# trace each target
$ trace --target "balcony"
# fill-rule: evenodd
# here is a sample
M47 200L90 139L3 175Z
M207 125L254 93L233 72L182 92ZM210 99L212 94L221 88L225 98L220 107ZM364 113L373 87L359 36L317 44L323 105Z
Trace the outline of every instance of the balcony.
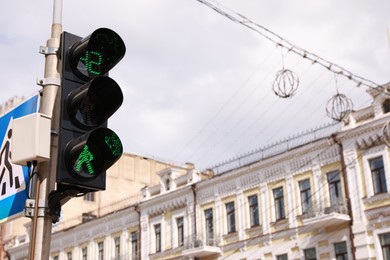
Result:
M185 244L185 248L182 253L183 256L194 257L203 257L215 255L222 255L222 252L220 248L217 244L218 244L216 240L212 239L201 239L200 237L196 237L190 236Z
M305 226L309 226L315 228L324 228L332 226L336 226L345 223L349 222L351 219L348 213L347 205L345 201L339 201L328 207L317 207L313 206L308 212L302 215L302 224Z

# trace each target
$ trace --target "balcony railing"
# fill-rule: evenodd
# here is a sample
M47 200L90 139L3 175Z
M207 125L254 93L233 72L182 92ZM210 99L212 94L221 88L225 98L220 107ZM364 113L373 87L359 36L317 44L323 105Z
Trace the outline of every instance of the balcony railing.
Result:
M302 221L304 225L324 226L323 227L340 224L350 220L350 217L348 213L348 208L346 202L342 200L333 203L329 206L325 207L313 206L305 213L302 216Z
M214 239L208 239L210 238L205 239L202 239L198 236L189 236L186 241L188 242L186 243L185 244L185 249L195 248L199 247L210 246L218 246L217 243L218 242Z
M324 215L328 215L333 213L344 214L348 215L348 210L346 202L342 200L340 200L331 204L331 206L325 207L321 207L314 205L305 213L302 215L303 219L318 217Z
M202 239L201 237L197 236L190 236L185 240L187 241L184 245L185 249L183 251L183 256L207 256L214 255L216 254L221 255L221 250L218 246L218 242L214 239Z

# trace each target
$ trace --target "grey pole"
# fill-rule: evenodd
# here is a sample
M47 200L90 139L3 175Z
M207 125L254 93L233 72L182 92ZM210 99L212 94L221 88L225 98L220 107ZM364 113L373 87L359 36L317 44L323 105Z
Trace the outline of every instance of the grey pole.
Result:
M31 234L30 238L29 257L30 260L48 260L50 256L50 249L52 225L52 221L48 213L48 195L55 187L55 178L57 161L56 157L57 153L58 135L52 134L51 140L50 157L51 159L47 162L40 163L37 168L38 176L36 182L34 195L35 205L34 216L32 222ZM47 115L52 118L51 122L52 132L58 131L59 119L59 105L56 101L58 90L60 86L60 76L58 62L57 51L60 45L60 38L62 31L62 0L53 0L53 21L51 29L51 37L47 42L46 47L41 47L41 53L45 54L45 61L44 78L38 82L43 87L40 108L40 113Z

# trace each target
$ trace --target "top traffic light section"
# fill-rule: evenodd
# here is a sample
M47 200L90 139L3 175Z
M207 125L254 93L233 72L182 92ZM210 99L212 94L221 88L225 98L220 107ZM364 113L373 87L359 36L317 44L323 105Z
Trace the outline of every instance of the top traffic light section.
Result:
M69 80L84 82L105 75L124 57L126 50L125 44L119 35L112 30L105 28L99 28L90 35L82 39L81 37L67 33L66 35L67 39L63 43L63 48L65 48L63 52L68 57L61 57L67 61L63 70L64 74L63 77Z

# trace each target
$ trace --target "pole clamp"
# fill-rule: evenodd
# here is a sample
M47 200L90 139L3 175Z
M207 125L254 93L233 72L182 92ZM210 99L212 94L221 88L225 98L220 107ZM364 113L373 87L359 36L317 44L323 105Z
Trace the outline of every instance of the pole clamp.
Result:
M37 202L33 199L28 199L26 200L25 209L25 216L29 218L33 218L35 214L35 204ZM42 200L38 200L40 201L38 204L38 213L37 217L44 217L46 216L46 212L48 211L44 201Z
M39 51L40 54L48 55L52 55L54 54L56 55L59 49L58 47L54 47L40 46Z
M55 85L59 87L61 86L61 79L57 78L44 78L42 79L37 79L37 85L39 85L43 87L49 85Z

